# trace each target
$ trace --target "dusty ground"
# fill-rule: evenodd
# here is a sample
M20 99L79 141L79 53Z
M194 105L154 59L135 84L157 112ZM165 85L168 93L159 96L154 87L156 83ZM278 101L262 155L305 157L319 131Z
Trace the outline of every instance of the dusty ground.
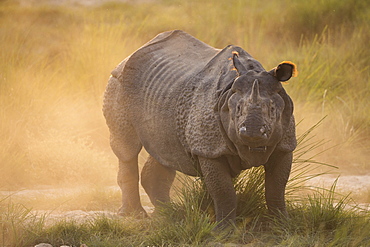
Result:
M355 176L353 175L336 177L334 176L325 175L310 180L307 185L319 187L330 188L338 177L338 181L336 187L336 191L344 195L351 193L351 197L355 199L356 203L359 203L360 207L369 210L370 208L370 175ZM76 188L61 188L59 189L47 189L31 190L9 191L0 191L0 198L2 198L10 196L13 201L20 201L24 202L28 200L35 202L41 197L44 202L46 197L53 201L59 197L69 198L70 197L78 196L86 189ZM46 216L47 222L52 223L64 219L74 219L78 221L83 221L96 216L103 215L110 217L117 217L115 209L111 208L100 210L89 211L87 210L64 210L54 206L54 208L46 210L47 209L37 209L32 211L32 213L42 216ZM149 213L153 211L153 207L149 202L148 197L142 189L141 194L142 201L145 209ZM118 186L110 186L103 189L106 193L119 194L120 190Z
M311 186L330 189L334 184L335 186L335 191L344 197L348 195L348 199L353 199L353 203L348 206L355 206L367 211L370 210L370 175L343 175L339 176L329 175L324 175L326 176L321 176L311 179L307 184ZM334 183L337 179L337 184Z
M350 193L354 196L359 196L363 195L369 197L370 197L370 175L363 175L359 176L353 175L343 175L338 177L332 176L322 176L314 178L309 181L309 184L315 186L329 188L334 183L337 178L338 180L336 188L336 191L342 193ZM366 199L370 199L370 198L363 198Z
M104 206L95 206L95 208L99 208L102 210L83 210L83 208L88 208L87 205L91 203L88 199L84 198L84 193L92 195L97 192L89 190L85 187L77 187L75 188L59 188L37 189L28 189L16 191L0 191L0 198L7 198L15 203L19 202L26 207L32 209L31 214L33 214L41 217L45 217L47 224L52 224L59 221L68 219L68 220L72 219L81 222L98 216L117 217L118 206L113 206L104 208ZM110 194L115 196L119 194L120 196L120 190L118 186L107 186L97 193L96 197L100 197L103 191L105 195ZM152 213L154 209L150 203L148 198L143 189L140 191L143 207L148 213ZM77 203L73 201L80 199L83 201ZM71 206L65 204L69 203L74 204ZM103 198L99 198L100 201L105 199ZM74 209L76 208L82 208L80 209ZM72 206L73 210L70 209Z

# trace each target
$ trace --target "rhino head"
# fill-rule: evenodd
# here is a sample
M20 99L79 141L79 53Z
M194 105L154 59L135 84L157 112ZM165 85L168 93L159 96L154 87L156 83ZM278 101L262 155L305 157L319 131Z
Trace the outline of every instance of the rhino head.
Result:
M238 73L238 77L234 80L229 89L223 96L221 109L219 109L220 119L225 133L233 145L234 151L238 153L239 157L250 166L258 166L266 163L271 154L283 139L284 135L290 125L293 111L293 103L282 86L281 82L289 80L296 73L296 66L290 62L283 62L269 72L262 69L251 69L247 70L238 58L238 54L234 52L233 59L233 63ZM259 63L255 60L251 62Z

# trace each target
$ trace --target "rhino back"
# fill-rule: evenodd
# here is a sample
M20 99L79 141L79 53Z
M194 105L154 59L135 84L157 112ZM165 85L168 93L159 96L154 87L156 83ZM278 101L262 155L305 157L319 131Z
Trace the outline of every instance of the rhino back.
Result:
M133 104L138 104L142 107L141 112L151 118L156 117L161 118L161 113L167 114L173 110L174 104L185 87L190 78L197 74L217 51L217 50L181 31L177 31L167 32L159 35L135 52L126 63L123 69L121 80L125 91L126 97L131 99ZM169 110L164 106L172 106Z

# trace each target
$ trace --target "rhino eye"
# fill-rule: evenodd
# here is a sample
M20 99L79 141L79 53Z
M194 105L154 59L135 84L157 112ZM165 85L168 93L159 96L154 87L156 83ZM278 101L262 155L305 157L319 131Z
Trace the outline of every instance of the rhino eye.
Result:
M270 116L273 120L274 119L278 118L279 113L277 111L275 107L271 107L271 111Z

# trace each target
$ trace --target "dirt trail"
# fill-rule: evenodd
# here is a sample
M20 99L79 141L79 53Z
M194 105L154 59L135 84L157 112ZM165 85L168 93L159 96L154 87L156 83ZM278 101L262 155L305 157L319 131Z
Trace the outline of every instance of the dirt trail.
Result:
M369 197L370 200L370 175L342 175L338 177L334 176L324 175L326 176L321 176L311 179L308 183L309 185L328 188L332 186L336 179L338 180L336 187L336 191L342 193L350 193L355 196L359 196L363 195Z
M91 195L101 196L100 192L115 195L120 194L120 188L117 186L107 186L94 192L94 189L84 187L66 188L29 189L13 191L0 191L0 201L5 198L10 200L14 203L19 203L23 205L27 208L31 208L31 214L36 215L39 217L45 217L46 223L51 224L66 219L81 222L101 216L112 218L120 217L117 214L118 207L107 207L107 209L101 207L98 207L104 210L88 210L74 209L76 210L63 209L63 205L71 202L73 204L73 200L80 197L83 202L78 204L86 205L90 203L86 198L81 198L85 193ZM150 204L148 196L142 188L140 194L144 208L149 214L154 211L154 207ZM32 206L36 202L41 202L41 204L47 204L41 206L42 210L39 206L34 207ZM73 209L79 206L73 205ZM29 201L32 205L27 205ZM51 202L49 207L49 201ZM67 208L71 208L68 205Z
M349 195L348 199L353 199L354 203L347 206L355 206L364 210L369 211L370 209L370 175L343 175L339 176L329 175L324 175L309 180L306 184L314 187L330 189L335 184L335 191L344 197L345 196Z
M324 175L310 179L307 183L307 185L328 188L332 186L336 179L338 180L336 187L336 191L342 193L350 193L353 195L368 195L370 198L370 175L343 175L339 176L331 175ZM11 196L16 198L25 197L32 198L36 198L40 196L52 198L59 197L63 195L70 195L80 193L84 190L88 190L88 188L80 187L75 188L59 188L37 189L29 189L14 191L0 191L0 196ZM104 191L119 192L120 190L118 186L108 186L104 188ZM141 190L141 195L147 197L143 189Z
M310 180L307 185L319 187L330 188L338 177L338 181L336 187L336 191L344 195L351 193L351 197L353 197L360 207L369 210L370 196L370 175L356 176L352 175L336 177L334 176L325 175ZM53 189L24 190L16 191L0 191L0 198L11 197L13 201L21 200L24 201L28 199L31 200L36 200L41 197L44 198L50 198L50 200L57 199L58 197L69 196L71 197L80 195L82 190L83 191L87 190L83 188L61 188ZM73 219L79 221L79 222L103 215L109 217L118 217L115 211L108 211L112 208L108 210L87 211L81 210L75 210L65 211L56 209L50 210L33 210L32 213L41 216L46 216L46 220L51 223L57 221L65 219ZM145 210L150 213L155 209L148 203L144 203L149 201L145 192L141 189L141 195ZM120 190L118 186L108 186L102 189L104 192L120 193Z

